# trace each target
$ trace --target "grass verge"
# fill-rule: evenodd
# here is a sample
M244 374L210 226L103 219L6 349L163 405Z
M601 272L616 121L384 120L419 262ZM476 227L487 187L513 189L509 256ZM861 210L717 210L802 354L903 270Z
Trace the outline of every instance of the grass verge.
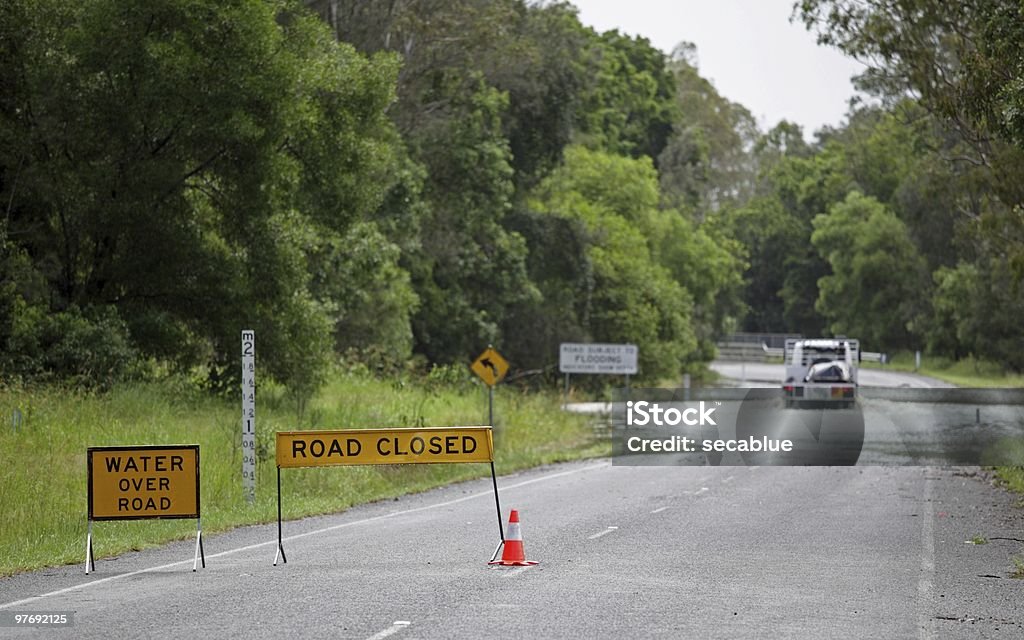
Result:
M216 399L178 384L127 385L102 396L57 390L0 390L0 508L4 521L0 538L0 576L52 565L81 562L87 525L86 448L90 446L145 444L199 444L201 448L201 490L203 529L209 533L276 519L274 431L295 429L484 425L488 419L485 388L467 383L384 381L361 375L348 375L335 378L310 404L301 423L281 390L261 389L257 398L257 501L251 506L244 501L241 485L240 402ZM282 474L285 519L336 512L361 504L490 474L487 465L461 464L295 469ZM511 388L497 388L495 403L496 468L501 473L572 459L610 454L607 442L596 440L588 418L561 412L557 394L523 394ZM190 520L95 522L94 533L96 557L105 557L194 536L195 522ZM17 408L24 418L17 432L12 428L11 415Z
M885 365L865 362L861 363L862 367L876 369L887 369L917 373L949 382L958 386L981 388L1011 388L1024 387L1024 375L1009 373L995 363L969 358L957 361L946 358L923 355L920 369L914 370L914 354L910 352L899 352L891 356L890 362Z
M1016 466L1003 466L995 468L995 474L1001 484L1011 491L1020 494L1024 494L1024 467ZM1024 500L1021 500L1021 506L1024 507Z
M1024 579L1024 558L1018 557L1014 557L1013 560L1015 566L1013 571L1011 572L1010 577L1016 579Z

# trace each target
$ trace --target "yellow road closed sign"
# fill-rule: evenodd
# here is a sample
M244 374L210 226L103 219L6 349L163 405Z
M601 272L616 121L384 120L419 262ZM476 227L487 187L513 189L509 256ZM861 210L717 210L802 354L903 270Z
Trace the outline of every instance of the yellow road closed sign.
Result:
M87 449L88 469L88 508L90 520L108 520L162 518L199 518L200 509L199 445L171 445L167 446L135 446L95 447Z
M276 432L276 464L281 468L344 465L367 465L421 463L458 463L489 462L493 460L493 440L490 426L462 427L369 429Z

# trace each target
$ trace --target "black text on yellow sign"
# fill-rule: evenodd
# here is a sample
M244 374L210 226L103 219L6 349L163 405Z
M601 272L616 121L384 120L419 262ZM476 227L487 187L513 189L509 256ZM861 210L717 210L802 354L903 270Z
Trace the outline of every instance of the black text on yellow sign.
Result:
M200 511L199 445L171 445L161 446L96 447L87 449L88 467L88 507L90 520L107 520L161 518L199 518Z
M489 462L493 460L493 441L490 427L445 427L439 428L395 429L361 429L349 430L276 432L276 459L279 467L294 467L423 463L458 463Z
M489 346L471 365L471 370L489 386L494 386L504 378L508 370L509 366L506 360L494 349Z

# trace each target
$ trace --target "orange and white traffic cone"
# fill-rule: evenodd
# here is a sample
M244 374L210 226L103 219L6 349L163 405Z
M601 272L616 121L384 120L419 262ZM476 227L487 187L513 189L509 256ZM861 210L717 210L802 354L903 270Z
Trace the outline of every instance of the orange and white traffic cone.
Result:
M526 560L521 531L518 512L517 510L512 510L510 516L504 541L501 560L496 560L492 559L488 564L507 566L531 566L539 563L536 561L530 561Z

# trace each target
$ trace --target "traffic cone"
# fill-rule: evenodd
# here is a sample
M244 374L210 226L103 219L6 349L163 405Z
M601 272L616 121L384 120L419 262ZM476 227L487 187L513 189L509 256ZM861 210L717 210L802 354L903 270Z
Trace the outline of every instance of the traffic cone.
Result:
M518 511L512 510L510 516L503 546L502 556L500 560L492 560L487 564L507 566L530 566L538 564L538 562L526 560L520 527Z

